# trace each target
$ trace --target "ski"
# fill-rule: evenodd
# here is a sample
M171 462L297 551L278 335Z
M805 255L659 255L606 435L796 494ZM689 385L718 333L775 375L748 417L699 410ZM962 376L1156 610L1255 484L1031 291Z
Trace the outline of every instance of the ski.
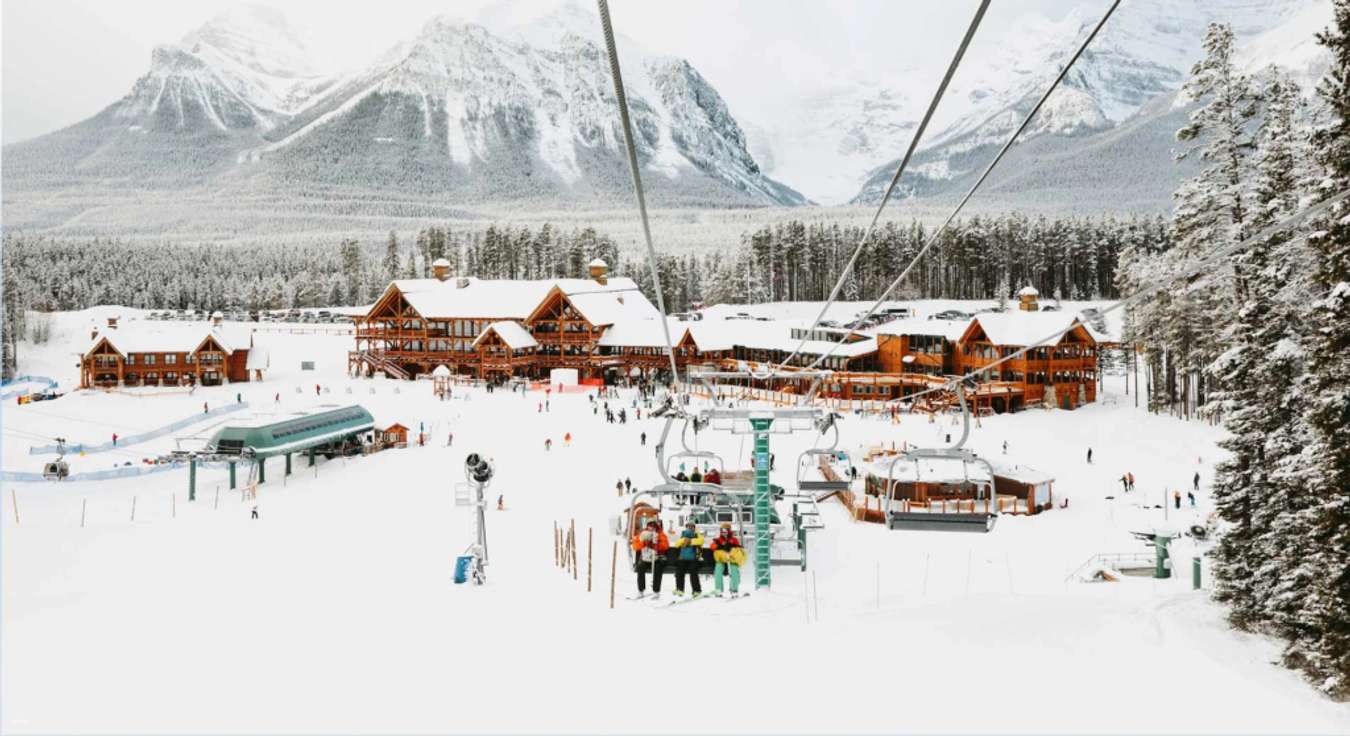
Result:
M670 606L675 606L703 600L711 599L711 596L701 596L678 597L665 605Z

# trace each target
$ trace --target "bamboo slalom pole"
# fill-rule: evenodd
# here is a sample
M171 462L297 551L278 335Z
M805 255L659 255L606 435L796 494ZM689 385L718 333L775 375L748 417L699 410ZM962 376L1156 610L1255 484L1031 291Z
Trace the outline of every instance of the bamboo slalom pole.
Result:
M16 526L20 526L20 517L15 489L11 488L11 495L14 514L16 521Z
M86 514L87 502L87 498L82 499L81 524L81 528L85 527Z
M573 536L572 556L571 560L572 566L572 575L574 581L578 581L578 571L577 546L575 534L575 530L574 527L572 532Z
M593 528L588 528L588 542L587 565L587 593L592 592L592 581L593 559L592 555L593 549Z
M558 534L558 525L555 519L553 531L553 543L555 555L555 568L560 564L560 554Z
M613 610L615 603L616 578L617 560L617 540L614 540L612 548L611 581L609 607Z
M133 523L134 521L136 505L136 498L137 497L133 496L133 502L131 506L131 515L130 519Z
M171 497L171 518L176 519L176 492Z

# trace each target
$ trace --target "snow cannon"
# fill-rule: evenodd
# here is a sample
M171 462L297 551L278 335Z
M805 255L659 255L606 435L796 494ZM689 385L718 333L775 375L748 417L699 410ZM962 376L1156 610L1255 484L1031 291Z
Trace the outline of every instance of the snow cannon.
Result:
M485 458L476 453L470 453L465 460L465 472L467 476L477 483L482 484L487 484L492 478L494 473L494 469L491 463Z

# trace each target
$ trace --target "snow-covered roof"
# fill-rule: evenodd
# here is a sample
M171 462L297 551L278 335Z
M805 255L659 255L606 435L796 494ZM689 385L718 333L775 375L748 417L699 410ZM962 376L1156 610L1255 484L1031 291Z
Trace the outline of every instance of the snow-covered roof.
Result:
M884 323L867 332L880 335L905 336L909 335L940 336L951 342L956 342L964 333L969 324L970 320L949 320L906 318Z
M597 345L615 347L667 347L660 319L652 319L619 321L607 328L599 340ZM672 319L668 323L671 341L678 345L686 333L688 328L685 324Z
M257 345L249 350L246 361L246 370L264 370L270 368L270 352L267 346Z
M448 366L441 364L431 371L431 375L435 378L446 378L452 375Z
M249 348L253 333L252 329L242 325L214 325L206 323L151 323L134 321L120 324L117 328L99 327L85 351L86 355L102 338L107 338L110 344L121 354L136 353L182 352L189 353L197 349L208 336L214 337L224 350L231 352Z
M1058 344L1061 338L1057 336L1049 340L1044 339L1060 330L1067 330L1076 318L1075 314L1063 312L1026 312L1018 310L1001 313L987 313L978 315L972 320L980 325L991 342L998 345L1015 346L1052 346Z
M513 350L537 347L538 343L529 332L516 322L507 320L502 320L490 324L473 342L473 346L477 347L491 331L496 333L505 344Z
M524 320L535 310L556 285L593 324L610 324L622 318L640 319L654 316L658 313L630 278L613 278L603 284L591 279L513 280L486 280L468 277L461 279L403 279L392 282L412 307L425 318L494 318Z
M984 466L978 463L966 464L957 459L939 458L925 458L915 461L902 459L895 463L892 477L896 480L905 482L946 483L959 483L966 480L977 483L987 483L991 480ZM865 472L877 478L887 478L893 462L897 456L886 456L868 463L864 467Z
M700 352L713 352L730 350L738 346L743 348L789 352L796 349L801 339L792 335L793 328L806 328L811 321L706 320L688 324L689 333ZM877 343L875 337L865 337L862 340L846 343L833 350L832 356L851 358L877 351ZM802 346L802 354L817 355L831 351L837 341L831 340L807 340Z
M1021 464L1012 464L1004 462L999 459L988 459L994 470L996 476L1007 478L1014 481L1031 485L1039 485L1053 481L1054 477L1049 474Z
M588 268L603 268L608 269L608 264L601 258L597 257L588 263Z
M448 259L442 257L434 260L432 264L433 268L449 268L451 264Z
M1039 296L1039 291L1032 286L1028 285L1018 291L1018 296L1036 297Z

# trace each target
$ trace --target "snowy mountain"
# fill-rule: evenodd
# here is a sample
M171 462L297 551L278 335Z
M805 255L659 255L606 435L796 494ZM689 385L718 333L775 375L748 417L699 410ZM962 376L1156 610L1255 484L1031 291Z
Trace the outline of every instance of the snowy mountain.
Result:
M278 129L267 133L268 145L247 152L242 160L251 165L272 162L285 177L400 185L418 190L463 193L477 199L541 197L565 200L578 196L627 197L631 190L614 103L608 62L598 41L596 17L571 4L528 25L496 32L478 24L442 17L429 21L417 36L389 51L371 68L340 83ZM716 91L686 60L641 55L625 38L623 65L640 156L655 197L677 204L803 204L801 195L763 175L746 148L743 132Z
M1044 137L1039 148L1061 159L1081 154L1121 179L1137 179L1150 190L1123 192L1124 197L1154 211L1167 208L1174 177L1131 177L1130 170L1139 166L1141 153L1168 150L1163 140L1144 140L1138 136L1172 135L1166 124L1132 120L1145 112L1156 117L1173 115L1172 106L1157 101L1173 97L1201 52L1200 43L1209 22L1231 22L1252 69L1276 62L1311 80L1320 66L1312 33L1330 18L1330 4L1323 0L1133 0L1123 3L1021 140L1024 144ZM910 196L931 197L965 190L1006 139L1105 9L1096 4L1074 9L1066 18L1053 22L1037 16L1022 16L1006 28L983 28L954 79L927 138L901 187ZM891 176L929 99L930 90L856 81L815 104L801 107L801 117L761 142L774 165L770 173L799 187L808 196L824 202L848 201L875 203ZM1054 204L1049 191L1032 188L1012 191L1003 205ZM1118 204L1121 193L1107 186L1089 206ZM845 190L850 174L870 162L861 189ZM1024 155L1023 167L1042 165ZM1121 158L1100 159L1105 150ZM1157 166L1167 165L1168 158L1156 158ZM1076 184L1056 179L1069 190ZM871 150L883 158L866 159ZM1002 168L1011 169L1015 160L1009 159Z
M198 187L264 206L268 199L304 191L307 210L345 209L353 198L398 200L401 192L440 207L523 199L554 206L631 201L631 189L597 17L573 4L523 22L493 17L493 27L438 17L365 69L338 79L318 74L301 36L277 11L249 6L220 15L176 43L155 48L149 69L126 96L88 120L36 139L4 147L5 226L46 228L81 219L93 206L128 189L158 190L176 199ZM685 60L645 55L632 40L622 39L624 72L652 203L669 206L747 206L804 204L802 195L764 175L746 148L745 135L716 90ZM138 217L184 219L180 211Z

